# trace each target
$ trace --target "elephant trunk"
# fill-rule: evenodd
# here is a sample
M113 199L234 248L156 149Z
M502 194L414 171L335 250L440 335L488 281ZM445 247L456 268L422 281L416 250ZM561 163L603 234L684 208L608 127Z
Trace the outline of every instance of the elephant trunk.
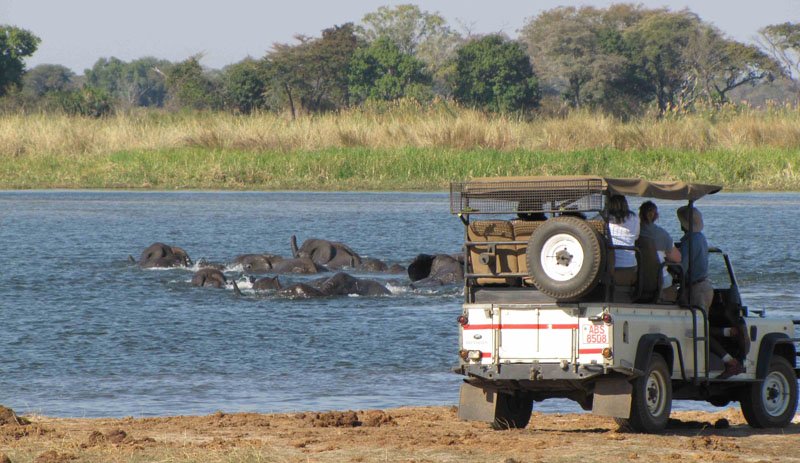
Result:
M298 251L297 240L295 235L291 235L290 242L293 257L296 258L298 257Z

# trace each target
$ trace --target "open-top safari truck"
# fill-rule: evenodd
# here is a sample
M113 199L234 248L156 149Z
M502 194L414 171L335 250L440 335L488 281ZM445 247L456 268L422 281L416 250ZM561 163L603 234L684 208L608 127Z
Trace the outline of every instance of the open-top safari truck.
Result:
M465 226L465 298L460 323L460 361L455 370L466 377L460 393L459 418L491 422L495 428L525 427L529 421L533 402L551 398L569 398L597 414L611 416L637 432L660 432L667 424L673 399L703 400L719 407L738 400L748 424L755 427L782 427L790 423L796 412L798 396L794 320L764 317L764 311L748 310L741 301L735 275L728 256L716 247L709 250L709 259L719 261L723 277L715 276L713 304L708 309L663 299L662 265L650 240L641 237L634 248L638 264L638 281L630 287L614 283L614 251L604 210L607 200L613 194L668 200L685 200L691 208L696 200L721 190L720 186L584 176L570 177L520 177L479 179L451 185L451 212L458 215ZM719 340L742 361L746 372L724 379L716 378L724 369L722 360L708 349L711 334L736 325L740 336ZM688 294L692 282L683 281L684 269L672 263L681 293Z

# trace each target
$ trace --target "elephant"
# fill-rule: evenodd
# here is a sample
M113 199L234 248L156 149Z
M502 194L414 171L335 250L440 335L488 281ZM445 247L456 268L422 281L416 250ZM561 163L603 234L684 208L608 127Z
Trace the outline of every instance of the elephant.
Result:
M193 286L206 287L223 288L227 283L227 279L223 273L219 270L214 268L202 268L193 275L191 283Z
M248 274L269 273L274 264L283 260L283 257L270 254L246 254L237 256L234 260L234 263L242 265L243 271Z
M304 298L319 297L342 295L353 295L372 296L387 295L392 294L385 286L378 282L373 280L356 278L344 272L340 272L330 277L314 280L308 283L300 283L279 290L278 294L283 296Z
M431 255L427 254L420 254L414 258L408 269L408 275L412 282L411 288L447 285L462 282L464 277L463 262L458 258L450 255L442 254Z
M313 274L328 271L325 267L319 265L309 258L305 257L300 258L282 259L274 262L268 270L271 273L282 274L286 273L307 274Z
M319 239L306 239L298 249L296 236L292 234L291 239L292 254L296 258L309 258L315 263L319 265L323 265L331 269L339 269L347 267L356 268L361 264L361 257L354 251L346 245L342 243Z
M184 267L191 266L192 262L186 251L179 247L175 246L171 246L158 242L150 245L143 251L138 262L139 267L144 268L171 267ZM129 256L130 261L134 261L132 256Z
M360 264L355 268L359 271L365 272L399 274L406 272L406 268L399 264L393 264L389 265L381 260L374 258L362 258Z
M283 288L277 276L274 277L266 277L258 279L257 280L251 277L252 288L255 290L279 290Z

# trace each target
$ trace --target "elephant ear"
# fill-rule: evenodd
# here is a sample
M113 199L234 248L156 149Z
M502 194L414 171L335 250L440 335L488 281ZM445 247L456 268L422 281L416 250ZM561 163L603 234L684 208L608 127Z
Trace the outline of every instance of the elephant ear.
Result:
M315 240L316 242L312 248L309 256L314 263L321 265L325 265L333 259L336 253L335 247L329 242L322 240Z
M407 269L408 275L412 282L424 279L430 275L433 262L435 256L426 254L420 254L414 258L414 259Z

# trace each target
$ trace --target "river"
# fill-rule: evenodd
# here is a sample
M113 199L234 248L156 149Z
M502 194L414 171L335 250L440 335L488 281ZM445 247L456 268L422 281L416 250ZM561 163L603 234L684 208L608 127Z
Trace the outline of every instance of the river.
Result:
M192 288L190 269L142 270L127 261L155 241L181 246L194 258L224 263L243 253L290 254L289 236L296 233L299 241L313 237L344 241L362 255L407 265L418 253L458 253L464 235L460 221L449 213L446 193L164 192L90 191L0 191L0 321L0 403L18 412L60 416L140 416L211 413L217 410L271 412L456 404L460 377L449 371L455 362L462 289L409 290L405 276L369 275L388 284L393 295L381 297L339 297L310 300L285 299L246 290L237 298L230 289ZM752 308L766 308L769 314L800 316L800 247L796 246L800 223L800 193L717 194L699 201L709 241L732 255L745 303ZM674 211L681 203L660 202L662 225L679 238ZM535 406L535 410L575 412L580 408L568 401L547 401ZM704 405L689 402L674 408L698 408ZM283 283L309 278L287 276Z

